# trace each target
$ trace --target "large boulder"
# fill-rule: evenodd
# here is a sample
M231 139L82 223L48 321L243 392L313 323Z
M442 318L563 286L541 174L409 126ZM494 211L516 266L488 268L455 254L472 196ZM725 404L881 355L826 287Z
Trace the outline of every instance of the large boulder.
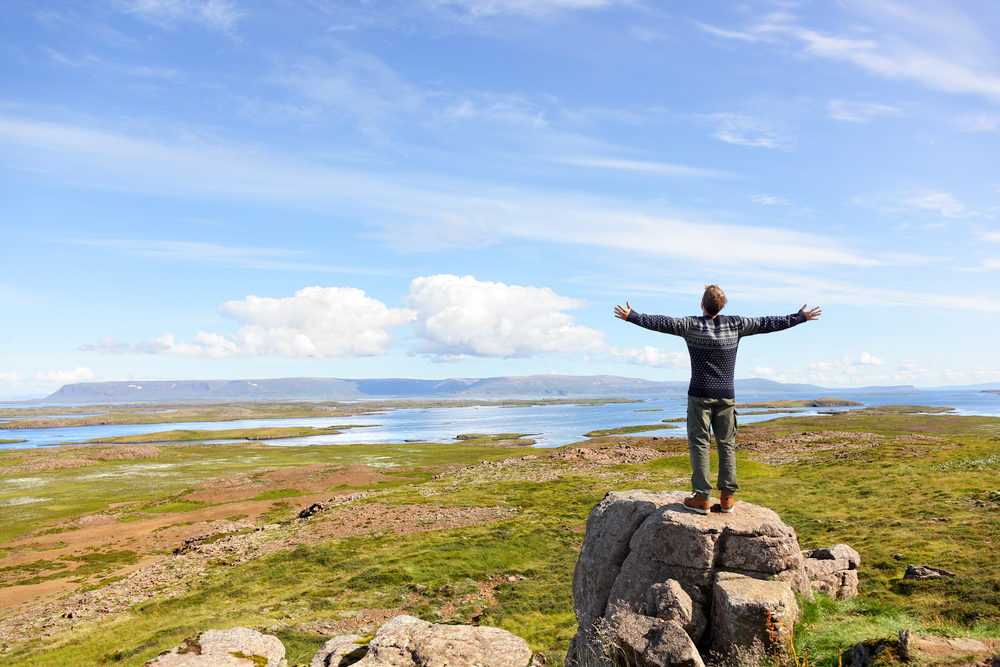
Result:
M527 667L532 658L532 652L523 639L499 628L433 624L410 616L402 615L392 619L380 627L368 645L368 653L355 665L364 667Z
M811 599L812 591L795 531L769 509L739 501L733 513L712 512L706 516L684 510L683 503L686 493L635 491L609 493L591 512L581 553L574 573L573 590L578 629L567 656L567 665L608 664L603 657L612 614L621 610L679 624L696 645L712 646L710 622L717 573L736 573L753 580L783 582L790 595L795 591Z
M266 635L251 629L242 627L236 627L225 631L211 630L202 633L195 639L188 639L180 645L146 663L148 667L284 667L286 663L285 658L285 648L279 639L271 635Z

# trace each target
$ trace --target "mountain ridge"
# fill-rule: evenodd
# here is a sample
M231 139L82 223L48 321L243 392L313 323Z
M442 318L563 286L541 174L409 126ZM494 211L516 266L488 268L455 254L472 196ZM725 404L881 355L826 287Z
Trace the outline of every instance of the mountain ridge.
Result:
M314 400L362 400L372 398L436 398L612 396L663 394L686 395L687 381L669 381L663 382L609 375L579 376L546 374L525 376L505 376L486 378L450 378L439 380L427 380L408 378L346 379L334 378L282 378L247 380L203 380L92 382L65 385L41 401L56 403L88 403L106 401L148 402L171 401ZM743 392L781 392L792 393L826 391L830 389L810 384L786 384L759 378L736 380L736 390ZM856 388L850 391L915 389L910 384L905 386Z

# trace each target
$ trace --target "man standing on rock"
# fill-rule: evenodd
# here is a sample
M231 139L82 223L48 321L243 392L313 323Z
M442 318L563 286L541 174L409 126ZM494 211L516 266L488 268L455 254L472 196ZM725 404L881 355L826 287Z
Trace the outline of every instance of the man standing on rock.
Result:
M634 313L628 301L623 309L619 304L615 308L615 316L651 330L683 337L687 344L691 362L691 379L688 391L687 426L692 473L692 497L685 499L684 507L700 514L708 514L711 506L709 499L712 488L709 478L710 427L715 434L719 458L718 488L721 493L720 507L722 512L731 513L735 504L734 495L738 489L735 450L735 439L737 428L735 409L734 374L739 340L746 336L780 331L810 320L819 319L821 308L806 310L807 305L792 315L755 318L719 315L727 301L726 296L717 285L706 286L701 304L703 311L702 317L691 316L680 318Z

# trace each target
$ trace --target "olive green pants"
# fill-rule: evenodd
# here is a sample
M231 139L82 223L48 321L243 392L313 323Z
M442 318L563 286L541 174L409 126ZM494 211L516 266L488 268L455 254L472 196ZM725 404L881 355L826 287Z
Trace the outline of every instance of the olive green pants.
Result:
M719 459L718 490L728 494L735 494L738 489L735 450L735 438L738 430L734 399L719 399L688 396L687 427L692 474L692 491L707 499L713 490L710 480L710 429L715 435Z

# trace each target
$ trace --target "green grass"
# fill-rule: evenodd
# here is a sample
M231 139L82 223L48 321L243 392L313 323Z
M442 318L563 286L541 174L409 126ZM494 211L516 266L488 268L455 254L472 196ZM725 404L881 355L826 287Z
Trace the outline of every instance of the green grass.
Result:
M591 431L583 435L590 438L600 437L612 435L620 435L664 429L673 429L678 427L667 424L661 423L657 424L641 425Z
M0 444L10 444L23 443L28 441L25 439L0 439Z
M405 612L433 621L444 604L457 604L456 621L499 626L523 637L554 664L560 663L576 626L572 608L572 576L583 534L579 531L593 505L609 490L677 488L671 481L688 473L686 457L660 458L640 466L623 466L594 473L563 466L556 480L541 482L475 480L453 487L453 477L429 478L435 465L462 464L538 451L473 446L470 441L457 445L277 448L238 446L164 448L164 456L205 475L319 462L342 464L380 460L407 467L416 482L383 487L371 501L400 506L423 502L452 507L500 505L518 509L513 518L489 525L402 535L386 532L316 542L232 567L220 564L178 597L151 601L109 620L46 639L46 645L16 649L4 657L9 665L140 664L207 628L283 626L290 663L306 660L325 638L294 630L297 623L348 618L363 608L383 609L401 605L409 595L417 599ZM893 637L902 629L968 636L1000 636L1000 580L993 555L1000 540L1000 484L993 462L1000 453L1000 419L884 411L878 415L855 410L821 418L796 416L745 426L738 440L745 443L762 434L795 434L825 430L880 434L873 447L808 450L797 463L766 466L739 450L740 499L772 508L795 529L803 549L848 543L861 553L860 599L802 601L804 618L796 633L796 645L809 651L811 665L836 666L837 652L865 639ZM475 605L462 603L474 582L503 576L495 592L498 603L475 618ZM956 573L957 577L925 582L903 581L902 575L908 563L938 566ZM262 521L289 521L295 509L278 500ZM176 489L159 494L144 511L177 503ZM133 462L103 462L78 473L114 470ZM31 475L61 480L72 471L54 470ZM138 490L121 491L121 501ZM525 579L506 583L514 574Z

